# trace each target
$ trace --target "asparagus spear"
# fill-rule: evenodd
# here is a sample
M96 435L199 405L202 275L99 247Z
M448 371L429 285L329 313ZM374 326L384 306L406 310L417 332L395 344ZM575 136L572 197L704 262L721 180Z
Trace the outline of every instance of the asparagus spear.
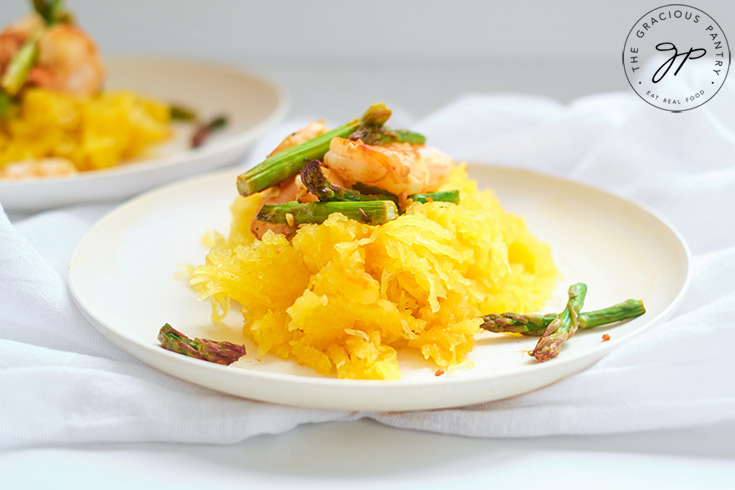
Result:
M280 224L285 223L291 224L322 223L333 213L340 213L349 218L357 220L367 224L381 224L396 218L398 214L397 206L392 201L382 200L380 201L354 202L345 201L337 202L292 203L273 205L265 205L257 215L257 219L264 222Z
M32 0L33 6L36 12L44 21L47 26L51 26L57 23L70 23L72 20L71 15L64 7L64 0Z
M246 353L244 346L234 344L225 341L219 342L206 339L202 339L196 338L192 340L182 333L174 329L171 325L167 323L159 330L158 339L163 348L181 354L198 359L224 365L229 365L236 361Z
M483 316L484 323L480 326L486 330L493 332L507 332L518 333L529 336L539 336L543 334L551 322L556 318L557 314L530 314L522 315L515 313L505 313L501 314L492 314ZM578 326L582 329L590 328L634 318L645 313L645 308L641 300L630 299L607 308L580 313L578 317Z
M426 137L418 133L407 130L393 130L385 126L383 127L362 127L353 132L349 137L350 140L360 140L369 145L384 145L395 142L400 143L408 143L416 145L421 145L425 143Z
M425 144L426 140L425 136L419 133L414 132L407 130L393 130L394 137L396 142L403 142L412 144L419 145Z
M569 300L564 310L551 322L531 353L539 362L545 362L557 356L563 343L567 340L572 337L578 328L578 319L579 313L583 305L587 290L587 286L581 282L571 285L568 291Z
M12 101L11 97L6 93L4 91L0 91L0 119L5 120L9 119L11 113Z
M392 198L397 199L397 196L385 190L378 187L368 185L360 182L356 182L352 187L352 189L359 192L363 194L378 195L387 196Z
M25 82L38 56L38 41L42 32L38 30L28 38L11 59L0 81L0 85L5 92L11 96L15 96L19 91Z
M459 204L459 190L454 190L452 191L448 191L424 194L413 194L408 196L409 199L423 203L438 201Z
M169 104L169 110L170 118L173 120L188 121L192 121L197 119L197 113L192 109L185 106L180 105L176 104Z
M191 138L191 148L197 148L203 145L212 132L222 129L227 125L228 121L226 116L220 115L208 122L198 126Z
M253 168L238 176L237 183L238 190L241 195L247 196L278 184L299 173L308 162L317 159L321 160L329 148L331 140L335 137L347 137L360 127L380 127L387 121L392 112L381 102L370 106L361 119L357 119L303 143L278 153L268 158Z

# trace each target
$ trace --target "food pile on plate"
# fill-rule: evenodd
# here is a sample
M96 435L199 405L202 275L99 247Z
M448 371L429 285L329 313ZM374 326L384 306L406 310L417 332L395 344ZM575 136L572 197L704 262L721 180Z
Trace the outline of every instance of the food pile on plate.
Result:
M0 178L13 179L70 175L78 172L108 168L140 155L152 146L171 137L169 106L160 101L128 91L103 91L105 73L95 41L75 23L73 17L58 0L33 1L35 12L0 32Z
M61 0L33 0L34 13L0 31L0 179L17 179L66 176L85 171L105 169L146 157L157 144L173 138L171 120L180 119L197 123L197 116L190 109L172 106L159 100L128 90L104 91L105 72L96 43L76 22ZM192 138L192 147L200 146L211 131L221 128L227 122L223 116L211 122L198 125Z
M221 320L234 302L243 314L245 335L257 345L260 354L270 353L309 366L321 374L347 378L394 380L399 378L398 350L413 351L445 371L466 364L486 312L530 312L544 307L559 277L548 247L532 235L521 218L505 212L490 190L479 190L462 163L457 165L449 156L425 145L425 137L412 131L393 130L384 125L391 113L383 104L374 104L363 117L331 131L318 121L288 136L264 162L237 178L240 194L232 207L232 225L228 235L216 234L204 264L191 269L190 282L201 297L212 300L215 321Z

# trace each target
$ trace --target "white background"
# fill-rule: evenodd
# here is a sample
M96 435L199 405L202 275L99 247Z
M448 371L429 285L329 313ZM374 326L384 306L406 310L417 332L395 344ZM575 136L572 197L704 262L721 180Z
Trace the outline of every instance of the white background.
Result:
M545 1L511 0L499 2L472 0L437 1L403 0L340 1L334 0L284 1L188 0L66 0L83 26L93 35L105 55L125 54L168 55L209 59L253 69L276 80L293 95L293 115L315 115L339 120L350 119L372 101L385 100L419 118L468 91L518 92L545 95L566 102L585 95L616 90L630 90L623 71L621 56L626 36L636 21L647 12L667 2L663 0L574 1L566 0ZM735 1L702 0L692 4L710 14L735 41ZM27 1L2 0L0 24L5 24L27 12Z
M319 116L334 120L349 120L369 103L381 99L419 118L466 92L517 92L544 95L566 102L586 94L629 89L622 67L621 54L626 35L637 19L664 1L573 2L568 0L483 2L475 1L297 1L247 2L231 0L67 0L81 23L97 40L104 55L137 54L203 58L241 66L273 78L293 95L292 116ZM304 427L279 436L261 436L231 447L154 444L85 445L72 448L31 448L0 455L0 474L14 488L86 488L177 487L292 487L401 486L484 487L491 481L503 488L514 486L629 488L735 488L735 426L726 426L593 437L557 437L514 440L480 440L402 431L365 421ZM735 2L708 0L692 4L713 16L735 40ZM0 24L5 24L27 12L26 2L2 0Z

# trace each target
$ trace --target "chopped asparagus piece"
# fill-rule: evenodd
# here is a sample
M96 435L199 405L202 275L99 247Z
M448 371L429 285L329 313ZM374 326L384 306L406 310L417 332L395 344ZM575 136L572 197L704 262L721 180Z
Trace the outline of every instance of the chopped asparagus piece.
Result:
M505 313L501 314L492 314L483 316L484 323L480 326L486 330L493 332L503 332L518 333L529 336L539 336L543 334L551 322L556 318L557 314L530 314L522 315L515 313ZM631 299L622 302L607 308L580 313L578 319L578 325L580 329L585 329L618 322L637 317L645 313L645 308L642 301Z
M253 168L238 176L237 183L238 190L241 195L247 196L278 184L299 173L308 162L314 160L321 160L329 149L331 140L336 137L346 138L361 126L372 127L380 127L387 121L392 112L381 102L370 106L361 119L357 119L305 142L271 156Z
M170 118L173 120L187 121L191 121L196 120L198 116L196 112L192 109L187 107L175 104L169 104L169 110Z
M380 102L378 103L373 103L362 116L360 120L363 126L378 128L382 127L389 119L393 113L384 103Z
M64 0L32 0L33 7L36 12L44 21L47 26L51 26L58 23L71 23L72 19L71 14L65 9Z
M246 354L244 346L234 344L224 341L214 341L206 339L190 339L184 334L174 329L171 325L167 323L159 330L158 339L163 348L181 354L198 359L224 365L230 365Z
M448 191L424 194L413 194L408 196L409 199L419 202L423 203L439 201L444 202L448 202L456 204L459 204L459 190L454 190L452 191Z
M11 96L15 96L21 89L34 65L38 55L38 40L41 35L40 29L29 37L11 59L0 81L0 85L5 92Z
M398 214L397 206L392 201L382 200L380 201L352 202L348 201L330 202L292 203L263 206L257 217L258 220L270 223L281 224L286 223L291 224L323 223L332 213L340 213L349 218L368 224L381 224L396 218Z
M363 183L358 182L352 185L352 189L359 192L363 194L379 195L386 196L391 198L391 200L396 199L397 201L397 196L385 190L378 187L368 185Z
M197 148L203 145L212 133L225 127L228 122L227 116L219 115L207 123L200 125L196 130L192 136L191 143L192 148Z
M364 143L370 145L385 145L391 143L407 143L415 145L422 145L426 142L426 137L418 133L407 130L392 130L386 127L363 127L358 129L348 137L352 140L360 140Z
M10 96L6 93L0 90L0 119L4 120L8 120L10 117L12 104L12 100Z
M396 136L396 142L400 142L409 143L415 145L421 145L425 144L426 140L425 136L419 133L414 132L407 130L394 130L393 132Z
M579 328L589 328L634 318L643 315L646 311L644 304L641 300L630 299L604 309L595 310L580 314L579 323Z
M578 319L587 291L587 286L581 282L571 285L568 291L569 300L564 310L551 322L531 353L539 362L544 362L550 360L558 355L562 345L565 341L572 337L578 328Z

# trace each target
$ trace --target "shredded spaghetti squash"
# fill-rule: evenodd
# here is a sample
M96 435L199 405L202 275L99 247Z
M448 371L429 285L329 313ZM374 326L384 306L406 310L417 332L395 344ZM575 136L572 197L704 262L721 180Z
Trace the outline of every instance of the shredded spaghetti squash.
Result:
M172 133L169 123L169 106L163 103L128 91L109 91L90 96L81 96L37 88L26 89L15 111L7 120L0 120L0 173L6 164L52 158L65 159L73 164L72 170L83 171L107 168L117 165L122 161L138 156L154 144L169 139Z
M238 198L232 207L233 219L229 236L217 234L204 264L191 269L190 282L201 298L212 300L214 321L221 320L234 301L240 306L244 321L243 333L258 346L260 354L271 353L283 359L292 359L325 375L335 375L340 378L394 380L400 378L397 349L413 349L439 368L448 369L463 363L475 344L475 336L481 331L478 316L493 312L539 310L550 296L558 275L547 246L532 235L520 218L505 212L490 190L479 191L475 182L468 178L465 165L457 166L442 190L460 189L461 204L437 202L412 204L401 217L380 225L367 225L334 213L324 223L302 225L291 240L269 231L258 241L249 229L264 197L260 194Z

